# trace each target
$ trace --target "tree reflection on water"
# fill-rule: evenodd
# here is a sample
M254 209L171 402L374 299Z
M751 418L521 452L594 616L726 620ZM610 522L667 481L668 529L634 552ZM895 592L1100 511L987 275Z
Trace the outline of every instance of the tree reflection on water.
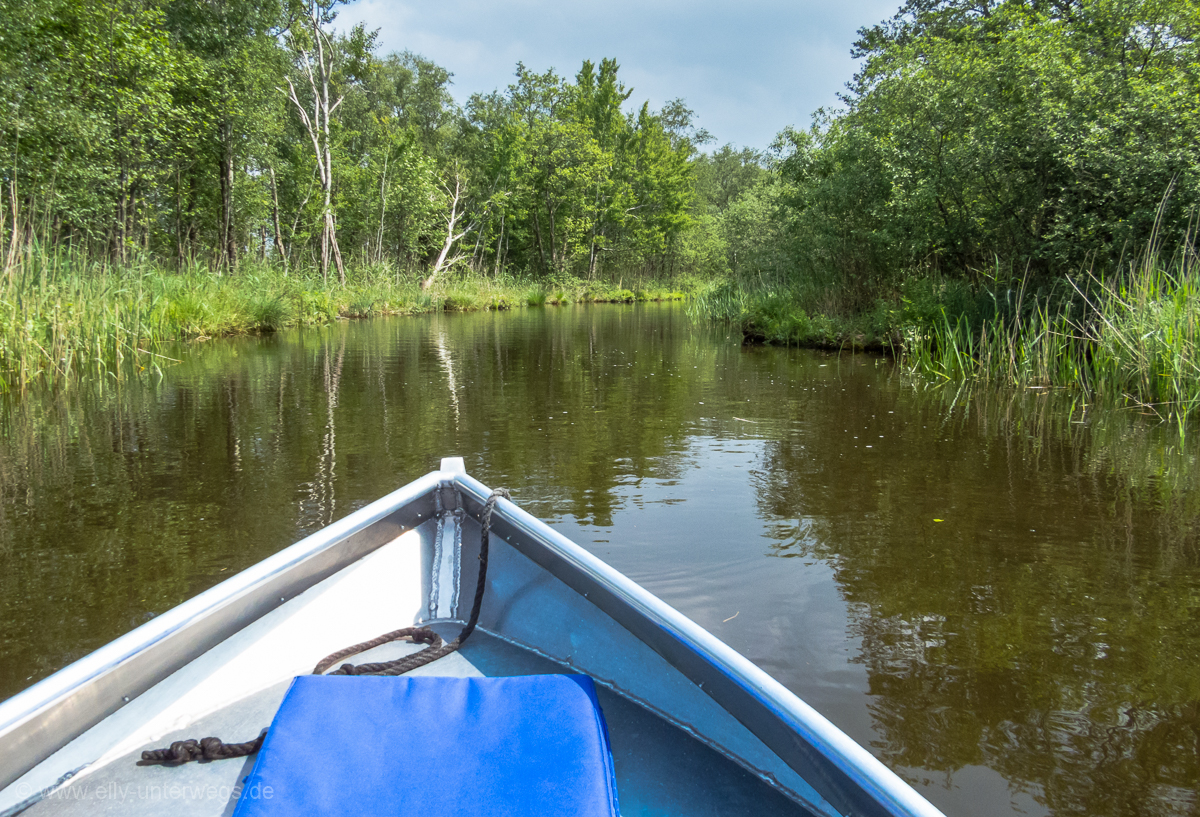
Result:
M1195 487L1195 451L1169 430L1117 413L1080 422L1081 410L1065 397L917 389L900 394L906 411L880 415L866 425L894 442L886 457L846 460L845 442L834 435L767 441L758 477L763 514L777 520L803 518L803 524L777 522L775 555L819 557L833 568L863 647L857 660L867 667L880 756L891 766L951 771L971 765L989 765L1059 815L1193 814L1200 775L1200 679L1193 661L1200 638L1200 494ZM862 417L861 402L846 403L845 415Z

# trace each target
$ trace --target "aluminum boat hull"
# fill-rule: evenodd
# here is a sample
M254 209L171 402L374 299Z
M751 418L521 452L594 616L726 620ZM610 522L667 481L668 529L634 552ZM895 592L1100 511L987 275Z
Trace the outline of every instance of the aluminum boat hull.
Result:
M468 612L478 573L479 516L491 490L466 474L461 459L453 458L434 471L197 596L0 704L0 814L137 813L229 814L252 760L194 764L181 768L137 767L133 762L142 749L172 740L216 734L230 741L249 740L268 724L289 680L335 649L420 622L452 638ZM596 679L612 734L623 813L695 813L709 805L716 812L938 817L941 813L875 758L771 677L690 620L509 501L501 499L494 512L486 592L476 633L462 651L416 671L436 675L495 675L574 671ZM369 654L370 661L394 657L416 647L394 643Z

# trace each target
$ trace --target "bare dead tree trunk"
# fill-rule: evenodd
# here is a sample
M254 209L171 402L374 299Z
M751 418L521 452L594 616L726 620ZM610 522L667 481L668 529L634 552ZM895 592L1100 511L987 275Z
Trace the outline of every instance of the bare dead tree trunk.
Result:
M485 229L485 224L490 223L490 204L481 218L476 224L476 232L477 238L474 247L472 251L470 265L473 270L478 270L482 259L480 255L480 251L483 246L483 242Z
M381 176L380 187L381 208L380 213L379 226L376 245L375 260L376 264L382 263L383 257L383 248L384 232L386 216L386 186L388 167L390 155L390 147L389 153L385 155L383 168Z
M231 194L227 184L226 161L223 155L218 161L218 172L221 202L221 217L218 241L218 262L220 266L226 267L228 258L228 244L230 228L229 222Z
M299 49L300 61L306 74L312 96L312 108L311 113L301 101L291 80L287 78L289 97L297 111L313 145L317 166L317 174L323 196L321 244L321 266L323 278L328 281L330 263L335 264L340 284L345 284L345 271L336 233L336 226L332 206L332 181L331 118L344 99L344 95L331 103L330 98L330 79L333 58L331 42L321 28L319 10L316 3L311 3L309 21L315 50Z
M447 262L447 257L454 244L465 236L469 232L469 228L456 234L455 230L465 211L461 209L462 186L461 174L455 172L455 186L451 198L450 211L446 218L447 224L447 234L442 248L429 277L423 280L421 284L421 290L427 290L431 287L442 270L451 266L463 257L461 255L453 257Z

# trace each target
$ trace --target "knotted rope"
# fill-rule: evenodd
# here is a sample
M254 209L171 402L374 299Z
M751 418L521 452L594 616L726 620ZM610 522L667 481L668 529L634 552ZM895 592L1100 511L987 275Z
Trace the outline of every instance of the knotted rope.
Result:
M209 761L247 756L258 751L264 741L267 729L264 729L256 739L245 743L235 744L227 744L215 737L207 737L197 741L193 739L173 742L168 748L144 751L139 765L161 764L166 765L179 765L192 761L205 760Z
M363 675L396 676L433 662L458 650L473 632L478 621L486 584L491 518L499 497L511 499L508 489L498 488L493 490L485 503L481 516L480 563L474 600L468 621L455 639L447 644L428 627L407 627L384 634L371 640L342 649L326 657L316 665L312 674L319 675L342 659L394 641L403 640L430 645L421 651L392 661L355 665L346 663L328 675ZM268 733L265 728L256 739L245 743L227 744L215 737L207 737L200 740L191 739L173 742L168 748L144 751L138 765L179 765L192 761L204 760L208 761L248 756L258 751Z

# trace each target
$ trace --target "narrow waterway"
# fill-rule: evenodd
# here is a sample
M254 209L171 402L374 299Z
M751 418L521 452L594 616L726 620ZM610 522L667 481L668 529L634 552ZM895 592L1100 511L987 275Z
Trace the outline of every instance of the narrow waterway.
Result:
M915 385L883 358L742 346L726 332L690 322L680 306L578 307L371 321L189 346L163 375L131 383L99 383L0 405L0 698L9 696L170 607L458 455L484 484L511 487L515 500L703 625L797 693L914 784L949 815L1192 815L1200 808L1200 496L1195 446L1133 411L1093 412L1075 397L1032 390L1007 394Z

